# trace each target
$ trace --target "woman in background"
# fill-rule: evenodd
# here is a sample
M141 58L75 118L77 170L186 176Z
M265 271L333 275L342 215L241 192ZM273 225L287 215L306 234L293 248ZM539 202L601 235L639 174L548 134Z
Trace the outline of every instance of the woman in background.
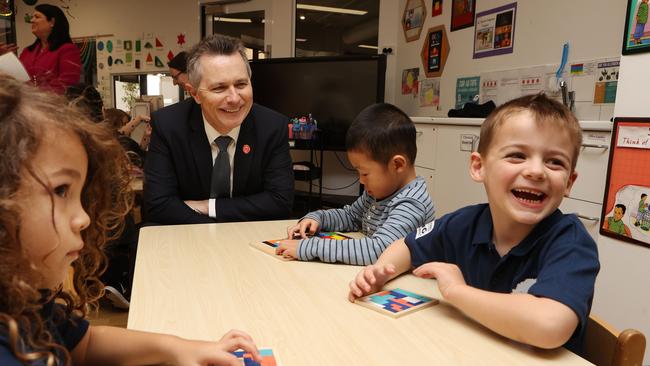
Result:
M69 23L62 10L54 5L44 4L38 4L35 8L31 21L31 31L37 38L32 44L22 51L19 58L29 75L33 84L48 90L63 94L67 87L76 84L80 81L81 70L80 51L72 42L69 32Z

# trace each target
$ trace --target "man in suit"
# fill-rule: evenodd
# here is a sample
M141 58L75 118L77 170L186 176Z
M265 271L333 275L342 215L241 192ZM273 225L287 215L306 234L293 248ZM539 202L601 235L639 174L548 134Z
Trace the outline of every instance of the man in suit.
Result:
M214 34L202 40L187 54L189 83L185 85L193 97L153 113L151 120L152 136L145 166L144 199L145 221L158 224L183 224L280 219L290 217L293 200L293 175L288 143L288 118L272 110L253 103L250 68L241 41Z

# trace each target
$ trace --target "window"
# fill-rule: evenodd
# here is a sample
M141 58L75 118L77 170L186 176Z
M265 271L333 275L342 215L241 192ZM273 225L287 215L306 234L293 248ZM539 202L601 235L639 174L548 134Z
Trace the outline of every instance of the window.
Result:
M359 55L370 55L377 54L378 30L379 1L375 0L297 0L295 12L295 57L314 56Z

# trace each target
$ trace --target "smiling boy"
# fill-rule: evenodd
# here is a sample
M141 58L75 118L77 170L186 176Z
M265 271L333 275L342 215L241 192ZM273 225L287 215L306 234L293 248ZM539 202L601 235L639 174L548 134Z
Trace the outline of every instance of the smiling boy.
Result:
M514 340L542 348L566 347L574 352L580 350L594 291L594 285L599 266L596 244L576 216L562 214L558 208L564 196L568 195L577 176L575 169L582 138L579 123L570 111L561 104L543 95L529 95L511 101L497 108L482 124L478 151L471 154L470 173L473 180L483 183L488 197L488 203L462 208L423 227L389 246L376 263L363 269L350 284L350 300L375 292L391 279L413 268L413 274L425 278L436 278L439 289L444 299L470 317L497 333Z

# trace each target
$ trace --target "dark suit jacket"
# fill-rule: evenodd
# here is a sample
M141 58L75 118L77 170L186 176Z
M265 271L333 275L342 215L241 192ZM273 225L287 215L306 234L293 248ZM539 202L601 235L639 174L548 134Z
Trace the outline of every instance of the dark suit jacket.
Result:
M288 143L288 118L274 111L254 103L250 112L241 125L234 158L232 198L216 199L216 219L197 213L185 204L184 200L208 200L213 163L210 146L205 131L200 107L192 98L154 112L151 119L152 135L145 165L144 198L145 220L150 223L165 224L183 224L280 219L288 218L292 210L294 186L292 166ZM250 152L244 154L244 145L248 145Z

